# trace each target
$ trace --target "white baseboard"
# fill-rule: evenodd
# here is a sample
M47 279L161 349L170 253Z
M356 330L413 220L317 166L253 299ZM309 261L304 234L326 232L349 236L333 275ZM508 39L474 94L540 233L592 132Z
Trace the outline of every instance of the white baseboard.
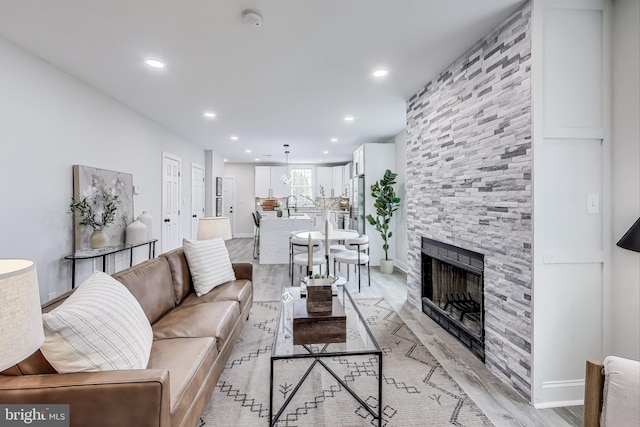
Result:
M237 233L232 237L237 238L253 238L253 234L251 233Z
M563 395L568 397L571 396L576 396L576 389L584 389L585 383L585 379L576 379L572 380L548 381L542 383L542 389L547 390L547 392L542 394L548 397L555 396L559 397ZM551 400L544 402L533 403L533 406L537 409L542 409L560 407L583 405L583 399L573 399L569 400ZM580 395L584 394L581 390Z
M539 403L532 405L537 409L544 409L560 407L575 406L579 406L584 404L584 400L572 400L570 401L559 401Z

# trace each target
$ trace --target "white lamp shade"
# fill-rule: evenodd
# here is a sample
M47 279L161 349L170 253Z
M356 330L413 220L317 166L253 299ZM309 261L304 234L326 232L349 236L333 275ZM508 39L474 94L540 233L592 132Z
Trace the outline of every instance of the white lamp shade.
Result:
M40 348L44 341L44 336L38 284L35 261L19 259L0 259L0 372L22 361Z
M205 218L200 218L198 226L197 240L207 240L215 238L221 238L225 240L231 239L232 235L230 227L230 222L228 217L207 217Z

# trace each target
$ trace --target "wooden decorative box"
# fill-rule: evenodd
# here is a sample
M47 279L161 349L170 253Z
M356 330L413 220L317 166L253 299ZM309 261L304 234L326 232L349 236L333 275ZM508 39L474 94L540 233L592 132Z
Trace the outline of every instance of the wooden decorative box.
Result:
M325 313L309 313L307 310L307 302L303 299L297 299L293 301L293 341L294 345L309 344L332 343L346 342L346 315L342 305L337 297L333 297L332 306L332 311Z
M310 313L330 313L332 310L332 289L331 287L332 281L325 279L309 279L306 286L307 298L306 296L307 304L307 311Z

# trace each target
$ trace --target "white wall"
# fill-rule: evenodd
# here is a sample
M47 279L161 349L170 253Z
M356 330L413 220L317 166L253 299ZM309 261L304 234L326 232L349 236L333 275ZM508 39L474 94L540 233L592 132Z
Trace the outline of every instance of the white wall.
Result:
M560 3L554 0L533 1L532 43L533 155L534 224L533 353L533 381L532 400L536 407L562 406L581 403L584 395L584 363L587 358L602 358L604 346L603 320L607 317L606 295L610 285L612 243L610 220L612 214L611 193L611 70L609 40L611 3L606 0L570 0ZM587 202L590 195L597 195L596 210L589 211Z
M233 177L235 180L235 204L234 209L235 219L233 232L235 237L252 237L254 232L254 224L251 212L256 211L255 200L255 164L224 164L224 177Z
M640 2L636 0L615 0L613 18L613 162L613 236L616 242L640 215ZM611 348L606 349L607 353L640 360L640 254L617 247L613 248L613 265L611 291L612 317L607 335L611 336Z
M394 214L396 228L394 233L396 244L396 266L405 272L408 270L407 261L408 248L407 227L407 211L406 188L407 164L406 156L407 138L407 132L404 130L394 137L395 149L395 168L394 172L398 174L397 178L396 193L401 199L401 208Z
M0 57L3 63L0 78L0 180L2 184L2 214L0 222L0 258L28 258L36 261L42 302L67 290L71 287L71 263L62 259L73 251L73 228L69 205L72 195L72 165L77 164L131 173L135 184L141 187L141 193L134 198L134 212L136 216L145 210L154 216L154 236L160 239L161 201L161 164L163 151L179 156L182 161L182 198L185 202L183 212L190 211L191 162L205 164L204 150L129 109L0 37ZM191 215L182 215L181 222L182 235L189 236ZM91 270L91 261L80 263L81 275L86 277Z

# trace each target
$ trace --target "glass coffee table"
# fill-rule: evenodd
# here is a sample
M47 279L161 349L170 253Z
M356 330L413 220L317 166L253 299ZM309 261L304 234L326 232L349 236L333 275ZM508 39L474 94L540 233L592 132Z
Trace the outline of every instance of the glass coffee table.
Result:
M295 345L293 337L293 301L300 298L300 287L283 288L283 296L273 341L270 362L270 400L269 413L270 427L276 423L296 394L316 367L327 372L378 422L381 427L382 401L382 351L350 294L344 286L338 285L337 290L337 298L343 306L346 317L346 342L322 343ZM377 402L372 405L365 402L354 388L353 373L344 372L344 367L349 365L348 360L357 356L369 356L369 359L377 359L377 372L370 378L377 379L377 384L368 384L369 388L377 388ZM276 365L287 363L295 359L308 359L310 364L306 370L302 369L296 378L297 384L290 389L277 409L274 406L274 376Z

